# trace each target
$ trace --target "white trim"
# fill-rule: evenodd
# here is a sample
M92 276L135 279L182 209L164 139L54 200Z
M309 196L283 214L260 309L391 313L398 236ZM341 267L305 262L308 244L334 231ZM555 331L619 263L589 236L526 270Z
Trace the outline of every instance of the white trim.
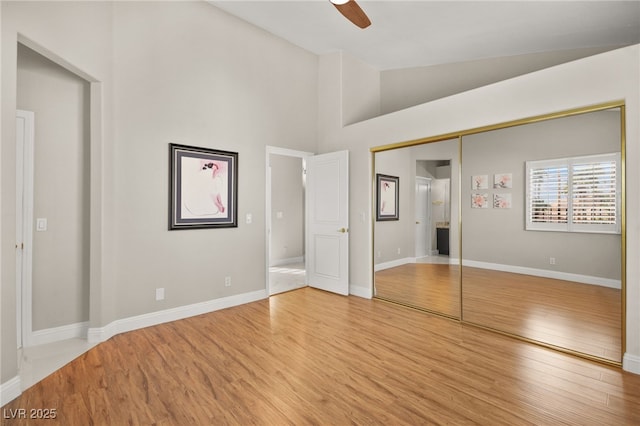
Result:
M76 323L52 328L35 331L33 331L27 347L40 345L68 339L79 338L86 339L89 323L88 321L86 322Z
M520 274L530 275L561 280L571 281L585 284L596 285L617 289L621 289L621 281L619 280L605 278L578 274L541 269L518 266L468 260L463 260L463 267L467 266L485 269L489 269Z
M186 318L248 303L268 298L266 289L260 290L207 301L154 312L117 320L101 328L88 328L87 338L89 343L96 343L103 342L118 334L143 328Z
M21 381L20 376L16 376L11 379L5 382L0 384L0 406L3 406L8 403L15 399L21 395Z
M299 257L286 258L282 259L274 260L270 266L272 267L285 265L304 262L304 256L297 256Z
M20 33L17 33L17 42L27 47L53 62L61 67L85 80L90 83L98 82L99 80L94 77L90 74L85 72L51 50L32 40Z
M640 374L640 356L631 354L627 352L623 357L623 364L622 366L623 370L636 374Z
M349 295L350 295L367 299L372 299L373 297L371 288L354 285L350 285L349 288Z
M16 244L23 246L15 249L21 252L21 256L16 255L16 285L20 287L18 296L21 304L16 308L20 315L18 327L20 327L18 340L19 346L32 346L32 289L33 255L33 229L34 185L35 127L35 116L34 112L22 110L16 110L16 121L21 118L24 122L24 133L21 141L16 140L16 214L17 218L16 228L20 225L21 229L16 229Z

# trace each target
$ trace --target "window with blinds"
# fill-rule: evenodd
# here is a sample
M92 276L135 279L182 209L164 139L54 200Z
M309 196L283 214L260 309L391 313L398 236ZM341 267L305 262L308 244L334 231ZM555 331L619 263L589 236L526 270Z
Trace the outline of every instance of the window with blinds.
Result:
M526 199L527 205L526 230L616 233L620 232L620 157L619 153L591 156L526 162Z

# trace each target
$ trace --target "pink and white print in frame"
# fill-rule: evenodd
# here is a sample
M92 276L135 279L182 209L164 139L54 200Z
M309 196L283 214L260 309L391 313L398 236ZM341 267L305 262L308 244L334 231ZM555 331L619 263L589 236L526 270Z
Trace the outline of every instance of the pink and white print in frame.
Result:
M512 188L512 174L510 173L501 173L499 174L494 174L494 179L493 188L497 189L502 188Z

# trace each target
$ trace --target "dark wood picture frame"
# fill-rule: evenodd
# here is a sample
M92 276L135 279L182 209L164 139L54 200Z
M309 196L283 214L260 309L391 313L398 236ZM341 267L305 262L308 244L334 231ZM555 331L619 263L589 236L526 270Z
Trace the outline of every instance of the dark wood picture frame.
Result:
M238 153L234 152L169 143L169 152L170 185L169 194L169 230L237 227L237 193L238 171Z
M399 177L381 174L376 174L376 221L388 221L399 220Z

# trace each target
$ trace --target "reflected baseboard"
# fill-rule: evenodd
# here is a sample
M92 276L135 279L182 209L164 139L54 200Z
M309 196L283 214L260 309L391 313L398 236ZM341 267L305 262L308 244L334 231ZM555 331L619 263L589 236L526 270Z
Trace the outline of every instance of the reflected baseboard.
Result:
M617 289L621 289L621 281L619 280L605 278L578 274L519 266L513 265L508 265L485 262L463 259L463 266L494 270L513 273L528 275L587 284L600 286Z
M374 270L375 272L384 270L400 266L407 264L416 263L447 263L453 265L459 265L459 258L448 258L448 261L428 262L429 256L419 258L413 257L408 257L380 263L374 265Z

